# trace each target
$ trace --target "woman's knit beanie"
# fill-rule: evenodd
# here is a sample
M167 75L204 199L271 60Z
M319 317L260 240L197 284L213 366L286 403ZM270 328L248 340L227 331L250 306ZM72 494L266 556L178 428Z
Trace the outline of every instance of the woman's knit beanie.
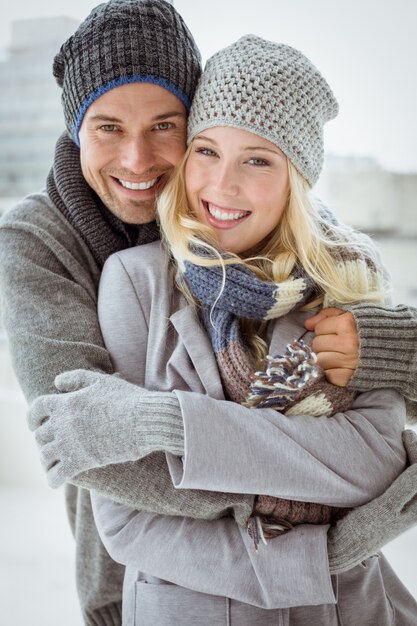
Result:
M96 7L74 33L62 46L53 63L53 74L62 89L62 101L66 125L70 137L79 145L78 133L86 110L98 98L115 87L134 82L145 82L159 85L172 93L189 109L201 71L201 59L199 51L190 32L181 17L170 3L163 0L111 0Z
M210 127L221 126L237 127L254 133L270 141L282 150L311 186L317 181L323 164L323 124L338 114L338 104L327 82L310 61L299 51L289 46L268 41L253 35L246 35L233 44L213 55L207 62L196 91L190 112L188 126L188 139L189 143L200 132Z

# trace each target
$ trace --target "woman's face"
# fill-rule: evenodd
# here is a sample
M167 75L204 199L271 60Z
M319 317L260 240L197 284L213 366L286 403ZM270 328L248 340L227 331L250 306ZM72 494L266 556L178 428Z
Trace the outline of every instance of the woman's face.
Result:
M238 254L251 250L278 226L287 203L289 188L287 160L282 151L269 141L245 130L227 127L213 127L202 132L193 140L185 171L186 189L189 204L199 219L213 229L222 249Z

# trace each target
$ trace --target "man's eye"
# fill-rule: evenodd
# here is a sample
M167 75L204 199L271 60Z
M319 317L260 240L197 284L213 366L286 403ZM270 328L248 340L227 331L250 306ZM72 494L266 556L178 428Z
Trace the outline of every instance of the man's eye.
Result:
M172 123L168 122L162 122L158 124L157 124L156 128L159 130L167 130L171 128L172 127Z
M101 125L100 130L101 130L105 132L113 132L115 131L117 127L113 124L111 124Z

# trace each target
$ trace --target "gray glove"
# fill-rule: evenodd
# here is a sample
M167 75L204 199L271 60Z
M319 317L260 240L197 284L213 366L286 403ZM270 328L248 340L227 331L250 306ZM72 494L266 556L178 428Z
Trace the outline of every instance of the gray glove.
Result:
M49 484L56 488L83 471L116 463L136 460L158 450L168 451L181 456L184 452L184 440L183 423L179 402L172 392L149 392L117 376L84 370L75 370L56 376L55 385L60 393L38 397L29 407L28 418L29 427L33 431L40 450L42 463L47 474Z
M330 572L336 574L349 570L380 550L383 546L413 526L417 523L417 434L411 430L404 430L403 435L403 441L407 452L410 465L383 494L369 503L354 509L334 526L330 528L328 535L328 548Z

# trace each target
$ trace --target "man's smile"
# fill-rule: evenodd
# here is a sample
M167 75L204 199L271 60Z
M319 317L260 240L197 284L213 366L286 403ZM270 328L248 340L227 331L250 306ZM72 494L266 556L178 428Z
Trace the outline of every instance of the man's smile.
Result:
M118 181L124 188L132 190L145 190L149 189L159 182L161 175L148 181L140 182L133 182L120 179L117 179Z

